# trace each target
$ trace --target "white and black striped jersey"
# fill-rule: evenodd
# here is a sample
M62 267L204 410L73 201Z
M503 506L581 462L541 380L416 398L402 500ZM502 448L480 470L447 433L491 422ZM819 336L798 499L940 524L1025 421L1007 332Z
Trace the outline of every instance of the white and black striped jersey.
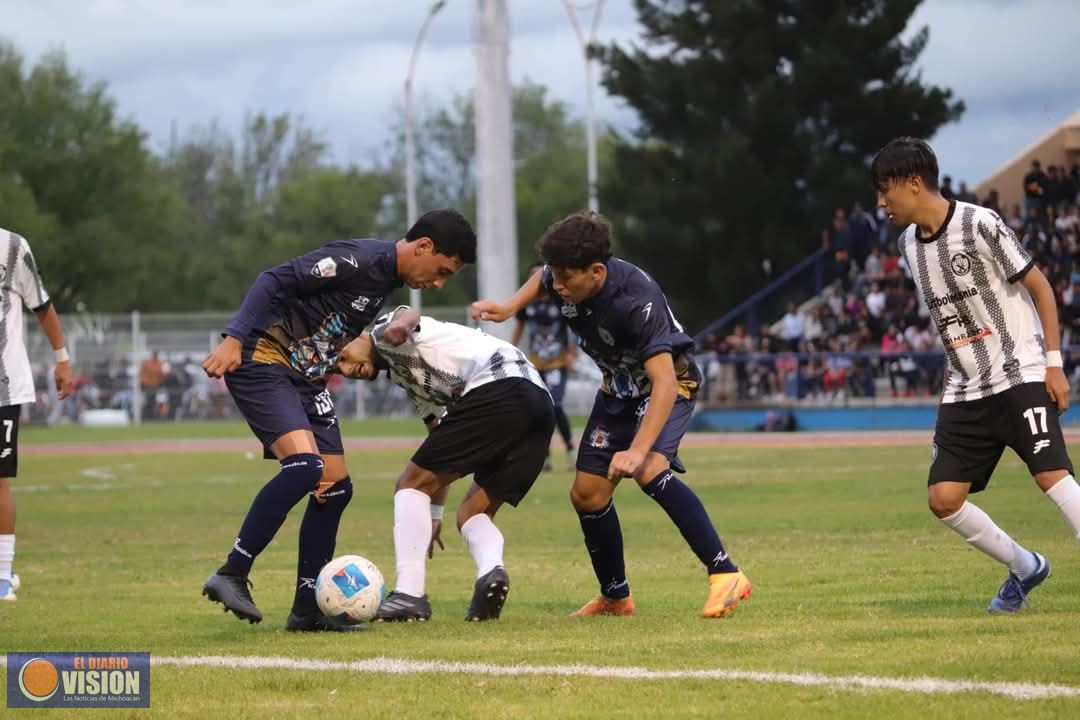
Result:
M394 313L407 306L401 306L377 319L371 331L377 352L388 362L391 379L405 390L422 416L441 416L444 409L475 388L506 378L524 378L547 390L539 373L520 349L509 343L474 328L421 316L419 326L402 345L394 346L383 341L383 335Z
M0 407L34 402L35 396L33 377L23 338L23 304L35 312L49 307L50 299L44 287L31 250L26 240L17 234L0 228L0 305Z
M943 404L988 397L1025 382L1037 382L1045 379L1045 344L1040 323L1033 300L1020 281L1035 263L1009 227L991 210L967 203L952 201L944 224L932 237L919 238L917 225L908 226L899 239L899 247L940 335L949 363L942 399Z

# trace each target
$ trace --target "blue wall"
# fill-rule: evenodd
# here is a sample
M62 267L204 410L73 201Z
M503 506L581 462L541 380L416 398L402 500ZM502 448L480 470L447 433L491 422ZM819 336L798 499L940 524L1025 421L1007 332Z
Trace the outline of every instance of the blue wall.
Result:
M771 408L775 412L793 411L800 430L872 430L933 429L936 418L936 406L896 406L868 408ZM697 431L749 431L764 423L768 409L720 409L704 410L695 416L691 429ZM1061 417L1062 425L1080 424L1080 411L1072 407Z

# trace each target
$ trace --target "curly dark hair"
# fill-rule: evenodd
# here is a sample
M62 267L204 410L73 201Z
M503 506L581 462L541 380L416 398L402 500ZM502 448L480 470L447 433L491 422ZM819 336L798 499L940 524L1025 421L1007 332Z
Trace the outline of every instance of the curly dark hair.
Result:
M549 226L537 243L537 252L544 262L554 267L584 269L597 262L605 262L612 256L611 249L612 231L610 223L600 214L590 211L581 211L572 214Z

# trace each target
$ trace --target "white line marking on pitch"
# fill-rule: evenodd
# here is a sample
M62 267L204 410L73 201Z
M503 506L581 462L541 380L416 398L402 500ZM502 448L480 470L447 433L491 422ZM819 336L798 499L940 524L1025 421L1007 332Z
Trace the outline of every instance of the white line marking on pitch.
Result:
M490 664L408 660L380 657L351 662L311 660L282 657L186 656L184 657L152 657L152 664L160 666L205 667L244 669L271 669L395 674L444 673L497 676L538 676L542 675L643 680L674 680L693 679L737 681L826 687L844 690L890 690L908 693L931 694L949 694L984 692L1020 700L1080 697L1080 687L1030 682L995 682L924 677L918 678L897 678L866 676L832 676L813 673L790 673L729 670L653 670L637 667L575 665L514 665L502 666Z

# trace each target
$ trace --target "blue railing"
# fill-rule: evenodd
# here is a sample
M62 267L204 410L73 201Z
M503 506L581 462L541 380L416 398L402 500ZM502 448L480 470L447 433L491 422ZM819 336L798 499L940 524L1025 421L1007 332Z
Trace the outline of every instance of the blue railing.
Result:
M813 266L813 288L812 295L821 295L825 285L825 259L828 252L819 248L782 274L765 287L757 291L699 332L694 337L695 341L700 341L712 333L722 330L741 318L752 332L756 331L758 324L758 306L790 283L809 268Z

